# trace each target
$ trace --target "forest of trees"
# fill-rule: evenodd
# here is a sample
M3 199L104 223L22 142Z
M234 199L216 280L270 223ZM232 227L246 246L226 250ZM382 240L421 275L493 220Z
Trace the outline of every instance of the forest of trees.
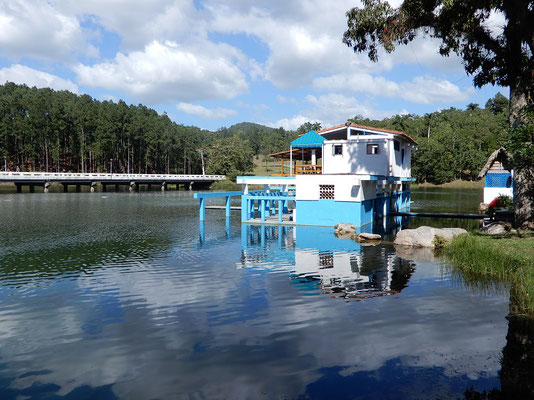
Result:
M252 156L265 155L289 149L289 142L311 129L320 130L320 124L307 122L295 131L271 128L252 123L241 123L212 132L195 127L181 125L171 121L166 114L160 115L154 110L141 105L128 105L124 102L98 101L87 95L78 95L65 91L31 88L10 83L0 86L0 156L10 170L43 171L159 173L208 173L227 174L230 178L253 171ZM365 125L403 131L419 142L412 164L414 177L420 182L442 183L457 179L474 180L489 154L505 142L508 116L508 99L499 93L482 108L472 103L464 110L452 108L424 115L399 115L379 121L356 116L349 121Z
M177 124L171 121L166 114L160 115L154 110L142 105L128 105L124 102L99 101L87 95L79 95L66 91L56 91L47 88L39 89L10 83L0 86L0 157L10 170L35 171L107 172L154 173L202 173L204 164L206 173L226 173L233 175L251 171L251 155L266 154L285 149L290 141L296 137L295 132L269 128L258 124L244 123L212 132L195 127ZM242 143L230 153L226 152L228 145L223 150L221 143L229 138L238 138ZM229 164L220 163L222 157L228 157L233 161ZM242 157L250 157L250 163L238 161Z

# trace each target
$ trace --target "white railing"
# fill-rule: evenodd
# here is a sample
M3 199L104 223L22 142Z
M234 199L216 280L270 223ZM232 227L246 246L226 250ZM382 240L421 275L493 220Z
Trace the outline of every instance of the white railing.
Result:
M136 174L114 173L64 173L42 172L6 172L0 171L0 181L30 181L34 180L45 181L70 181L68 180L80 181L84 180L91 181L140 181L138 180L159 182L164 181L170 182L175 181L217 181L226 179L225 175L192 175L170 174Z

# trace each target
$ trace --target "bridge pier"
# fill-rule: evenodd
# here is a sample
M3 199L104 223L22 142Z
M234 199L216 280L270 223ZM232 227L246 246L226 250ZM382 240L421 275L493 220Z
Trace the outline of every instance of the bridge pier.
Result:
M162 182L161 187L161 191L166 191L167 189L167 184L166 182Z
M94 192L96 191L96 187L97 183L95 182L91 182L90 187L90 192Z
M105 192L107 191L107 185L106 184L102 184L102 191Z
M130 181L129 191L132 192L136 191L138 190L138 186L135 181L134 183L133 180L131 183Z
M29 191L30 193L34 193L35 191L35 186L32 184L30 184L29 187Z
M81 192L81 185L80 184L76 184L76 192Z
M120 188L119 184L115 184L115 191L118 192L119 190L119 186Z
M18 183L15 183L17 189L17 193L22 193L22 185Z
M44 192L45 193L49 193L50 188L51 184L50 182L45 182L43 186Z
M63 188L63 192L66 193L68 192L68 184L64 183L62 183Z
M189 189L187 190L192 191L193 189L193 183L195 182L190 182L189 185Z
M149 182L147 186L147 191L151 191L152 187L152 186Z

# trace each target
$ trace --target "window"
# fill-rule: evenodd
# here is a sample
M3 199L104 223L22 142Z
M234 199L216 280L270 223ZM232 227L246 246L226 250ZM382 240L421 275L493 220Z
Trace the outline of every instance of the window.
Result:
M367 154L379 154L379 145L377 144L367 144Z
M335 190L334 192L335 185L319 185L319 199L334 199Z
M395 151L399 151L400 149L400 143L398 141L394 141L394 149Z
M343 145L334 145L333 148L333 154L336 155L342 155L343 153Z
M402 167L406 166L405 165L405 151L403 148L401 154L401 159Z

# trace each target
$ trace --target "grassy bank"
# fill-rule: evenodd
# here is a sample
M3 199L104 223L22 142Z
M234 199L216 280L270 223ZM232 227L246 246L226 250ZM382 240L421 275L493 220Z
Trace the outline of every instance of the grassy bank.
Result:
M473 234L474 235L456 237L444 250L446 257L454 269L461 271L464 278L468 284L473 284L496 281L511 284L510 293L511 309L514 313L534 316L534 235L495 237Z
M471 181L457 180L439 185L432 184L427 182L423 183L417 183L411 186L414 188L434 188L438 187L456 189L484 189L484 180L482 179L477 181Z

